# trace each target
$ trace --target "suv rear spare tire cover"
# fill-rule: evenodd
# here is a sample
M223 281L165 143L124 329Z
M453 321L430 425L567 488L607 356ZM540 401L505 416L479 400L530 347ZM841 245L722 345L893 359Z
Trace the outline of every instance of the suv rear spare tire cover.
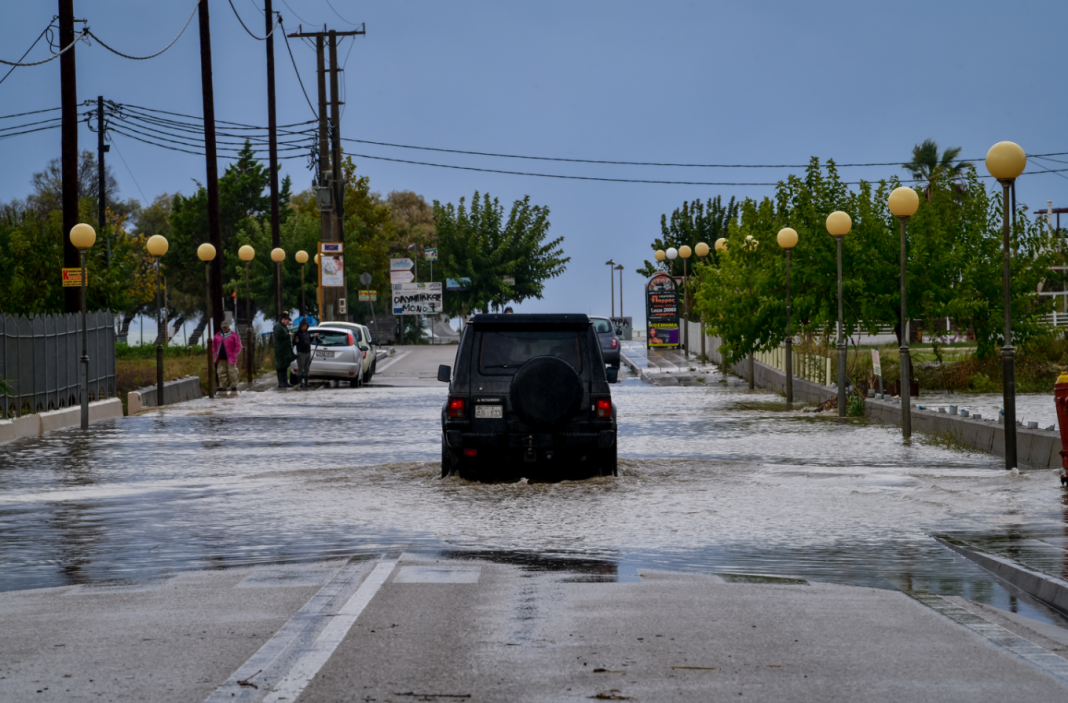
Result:
M580 408L583 396L582 382L578 373L568 362L553 356L540 356L532 358L522 365L513 378L510 390L510 398L513 410L520 419L531 426L549 428L563 423L572 418Z

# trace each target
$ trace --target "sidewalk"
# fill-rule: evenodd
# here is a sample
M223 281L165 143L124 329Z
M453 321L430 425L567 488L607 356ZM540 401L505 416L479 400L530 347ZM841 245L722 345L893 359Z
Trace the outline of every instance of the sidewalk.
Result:
M723 381L724 377L717 366L710 362L700 362L695 354L690 354L688 359L684 351L671 349L647 350L644 342L636 341L622 341L621 346L621 361L645 382L660 386L665 385L682 385L691 386Z

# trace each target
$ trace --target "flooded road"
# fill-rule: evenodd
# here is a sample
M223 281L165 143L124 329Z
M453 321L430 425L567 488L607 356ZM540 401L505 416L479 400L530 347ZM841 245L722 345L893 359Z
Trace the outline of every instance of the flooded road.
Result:
M610 580L636 578L637 568L724 574L757 574L956 595L1050 619L998 585L982 570L938 544L931 535L953 536L996 547L1030 551L1036 566L1056 575L1066 568L1066 503L1051 471L1008 475L996 457L938 446L919 437L904 447L896 428L787 410L780 398L733 380L704 387L656 387L629 380L613 388L620 424L620 477L554 484L471 484L456 478L439 480L439 414L446 386L252 393L236 398L197 401L131 418L94 425L88 438L72 429L3 445L0 456L0 591L118 580L145 581L187 570L312 561L401 550L430 557L479 557L545 568L568 568Z

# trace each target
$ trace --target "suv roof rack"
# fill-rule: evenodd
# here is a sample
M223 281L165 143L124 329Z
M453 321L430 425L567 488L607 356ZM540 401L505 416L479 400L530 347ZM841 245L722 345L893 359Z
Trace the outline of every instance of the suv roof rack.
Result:
M561 313L551 314L529 314L494 313L490 314L477 314L472 316L470 321L476 325L501 326L551 326L584 327L590 325L590 318L585 314L565 314Z

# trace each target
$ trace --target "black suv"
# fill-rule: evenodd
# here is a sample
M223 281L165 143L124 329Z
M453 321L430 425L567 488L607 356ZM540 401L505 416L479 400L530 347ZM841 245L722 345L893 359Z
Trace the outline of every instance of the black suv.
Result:
M473 316L461 336L454 367L440 366L437 380L450 383L448 398L442 410L442 477L455 474L469 480L515 480L522 477L544 480L574 479L602 475L616 475L616 412L608 383L616 381L616 369L605 367L596 331L586 314L482 314Z

